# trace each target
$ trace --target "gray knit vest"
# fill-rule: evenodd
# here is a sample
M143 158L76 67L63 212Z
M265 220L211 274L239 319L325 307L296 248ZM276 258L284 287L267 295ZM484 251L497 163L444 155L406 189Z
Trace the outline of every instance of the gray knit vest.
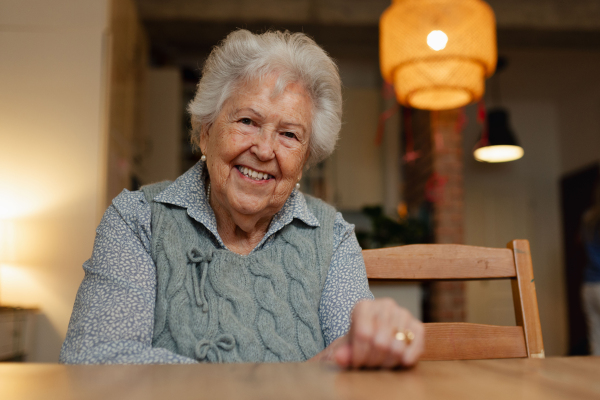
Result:
M333 229L335 209L319 200L306 196L308 208L319 221L320 227L311 227L296 219L276 234L270 246L245 256L218 247L212 234L200 223L188 216L186 208L152 201L170 182L162 182L142 188L147 200L151 205L152 219L151 225L152 235L151 253L157 270L157 288L153 345L204 362L290 362L307 360L325 348L318 313L322 293L333 251Z

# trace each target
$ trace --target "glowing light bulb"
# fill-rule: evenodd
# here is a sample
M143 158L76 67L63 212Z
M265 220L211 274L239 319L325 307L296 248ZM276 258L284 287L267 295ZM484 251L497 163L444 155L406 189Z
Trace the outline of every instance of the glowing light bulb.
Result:
M448 36L442 31L438 30L434 30L428 34L427 39L427 43L433 50L437 51L441 50L445 48L448 41Z
M520 146L510 145L495 145L491 146L487 146L479 148L474 151L474 156L476 160L481 162L496 163L513 161L521 158L524 154L524 150Z

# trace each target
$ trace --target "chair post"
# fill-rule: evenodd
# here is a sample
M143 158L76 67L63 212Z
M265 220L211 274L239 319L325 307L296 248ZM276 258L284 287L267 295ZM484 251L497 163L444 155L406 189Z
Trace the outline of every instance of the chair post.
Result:
M544 358L545 356L539 314L532 264L529 242L526 240L513 240L507 244L507 247L513 250L516 272L516 279L511 279L516 321L518 325L523 327L526 339L528 357L533 358Z

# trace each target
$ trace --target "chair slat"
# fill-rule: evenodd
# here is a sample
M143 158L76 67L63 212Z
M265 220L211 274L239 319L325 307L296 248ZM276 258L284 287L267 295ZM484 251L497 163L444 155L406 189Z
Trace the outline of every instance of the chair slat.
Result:
M368 279L428 280L433 279L439 280L450 279L487 279L516 277L513 253L510 249L487 248L474 246L445 244L419 244L372 250L363 250Z
M513 298L515 307L515 313L517 325L522 326L527 338L528 351L529 357L536 358L544 358L545 356L535 285L529 242L526 240L514 240L508 244L508 247L513 249L517 273L517 279L512 281Z
M479 359L510 358L524 358L528 357L523 330L522 326L500 326L464 323L425 323L425 351L420 360L456 360Z

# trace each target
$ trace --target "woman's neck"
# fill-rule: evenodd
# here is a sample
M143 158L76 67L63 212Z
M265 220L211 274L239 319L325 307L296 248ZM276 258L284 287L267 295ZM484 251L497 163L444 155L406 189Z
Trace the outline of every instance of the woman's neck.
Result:
M238 254L247 255L256 247L267 233L272 217L248 216L240 214L238 215L232 215L215 201L209 198L209 202L214 212L217 224L217 230L223 242L228 249Z

